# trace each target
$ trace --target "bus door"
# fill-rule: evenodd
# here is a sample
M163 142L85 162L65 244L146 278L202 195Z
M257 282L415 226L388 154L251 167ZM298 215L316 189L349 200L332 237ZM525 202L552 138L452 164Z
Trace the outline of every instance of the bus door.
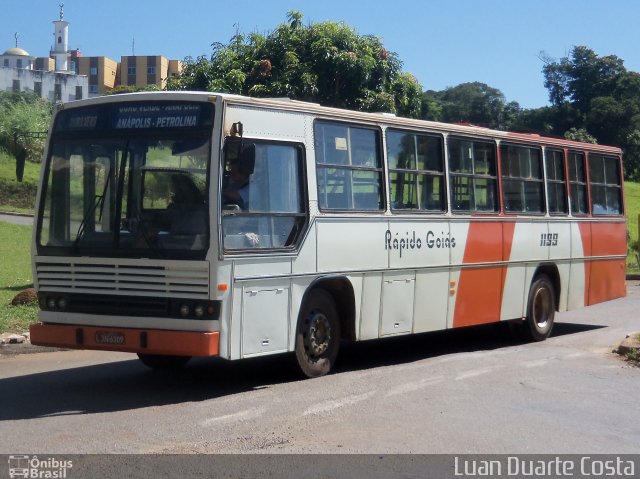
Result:
M222 172L221 206L222 210L222 238L224 255L233 262L233 292L234 300L231 327L232 338L237 338L232 346L232 356L247 357L267 353L287 351L290 337L290 324L298 318L291 318L291 281L292 261L307 220L304 189L302 179L304 150L299 144L280 142L254 141L246 139L229 139L225 145Z

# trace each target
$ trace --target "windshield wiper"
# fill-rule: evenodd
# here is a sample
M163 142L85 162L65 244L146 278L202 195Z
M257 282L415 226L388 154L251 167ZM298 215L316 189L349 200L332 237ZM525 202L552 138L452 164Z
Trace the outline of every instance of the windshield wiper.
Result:
M74 253L77 251L77 247L80 241L84 236L86 223L91 214L94 214L98 206L102 205L104 201L104 195L96 195L92 207L88 209L80 224L77 232L76 237L72 246Z

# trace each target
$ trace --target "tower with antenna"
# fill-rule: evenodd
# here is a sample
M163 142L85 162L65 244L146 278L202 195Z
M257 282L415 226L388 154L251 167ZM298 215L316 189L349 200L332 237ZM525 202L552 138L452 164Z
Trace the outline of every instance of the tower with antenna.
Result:
M68 39L68 31L69 23L64 20L64 5L63 3L59 5L60 9L59 20L53 21L54 27L54 45L51 51L51 57L53 57L55 61L55 71L67 71L69 64Z

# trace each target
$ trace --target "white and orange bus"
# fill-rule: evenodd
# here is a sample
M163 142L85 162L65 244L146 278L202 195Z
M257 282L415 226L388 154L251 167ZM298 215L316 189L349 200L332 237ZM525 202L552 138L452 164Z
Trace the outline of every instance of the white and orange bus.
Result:
M194 356L217 356L231 360L293 351L301 369L309 377L326 374L334 364L341 340L365 340L508 320L531 340L544 340L551 332L555 313L624 296L626 243L621 156L618 148L485 129L342 110L285 99L258 99L224 94L155 92L97 98L59 105L52 122L40 186L33 240L33 272L40 303L39 323L30 328L33 344L137 353L144 363L155 368L178 367Z

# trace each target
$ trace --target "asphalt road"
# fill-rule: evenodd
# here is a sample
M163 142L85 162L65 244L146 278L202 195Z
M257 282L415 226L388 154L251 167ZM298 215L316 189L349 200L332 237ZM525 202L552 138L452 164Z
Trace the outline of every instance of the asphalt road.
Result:
M298 380L289 356L232 362L209 358L195 361L180 375L162 375L146 369L133 355L82 351L61 351L36 354L0 355L0 454L135 453L508 453L640 453L639 368L627 364L610 351L629 331L640 331L640 285L630 284L627 298L559 315L553 336L543 343L519 344L512 340L503 328L492 326L347 345L341 352L336 374L313 380Z
M27 225L33 225L34 220L32 216L20 215L16 215L0 213L0 221L2 221L16 224Z

